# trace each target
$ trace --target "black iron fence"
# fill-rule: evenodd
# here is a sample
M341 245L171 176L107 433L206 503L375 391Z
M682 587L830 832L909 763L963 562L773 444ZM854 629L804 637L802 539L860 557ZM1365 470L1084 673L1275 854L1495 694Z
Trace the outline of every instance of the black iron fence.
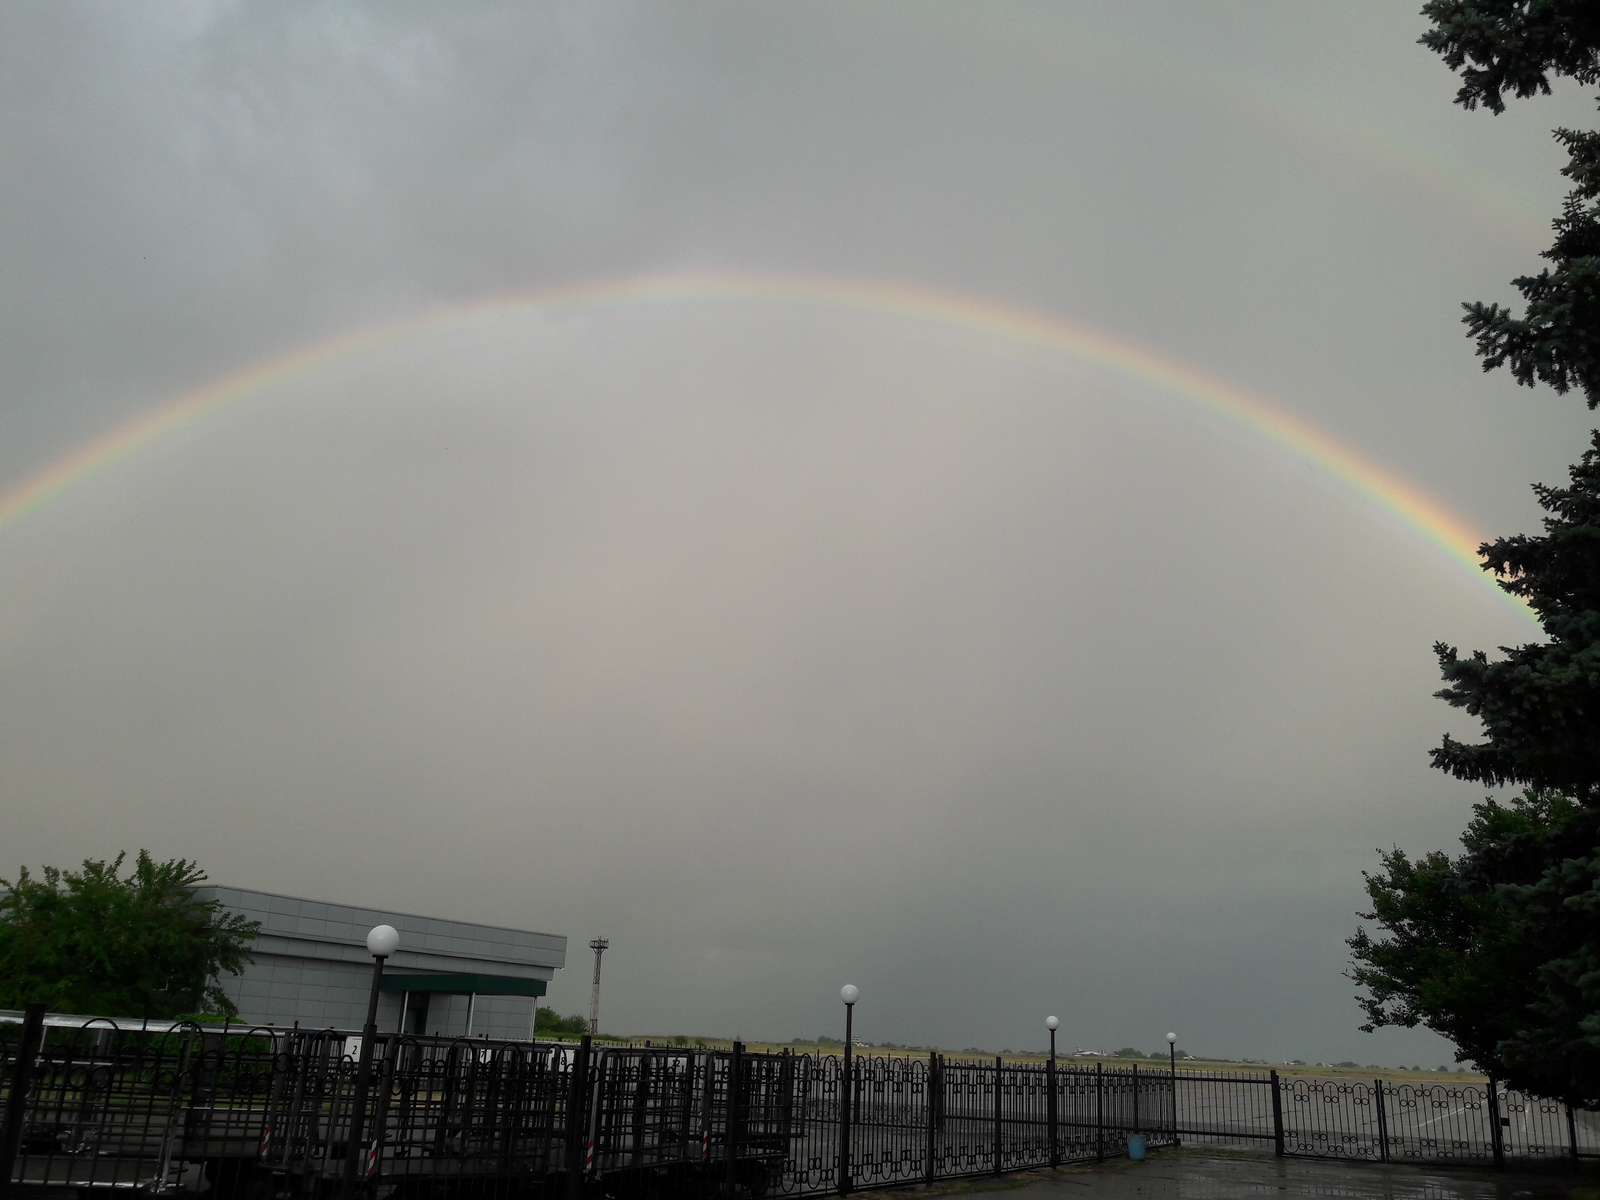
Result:
M177 1025L121 1027L115 1022L66 1019L47 1029L0 1020L7 1111L0 1163L12 1183L48 1189L211 1190L211 1194L369 1195L656 1195L672 1192L806 1196L1020 1170L1124 1154L1130 1134L1159 1146L1173 1142L1173 1081L1162 1072L1038 1063L795 1054L663 1047L377 1036L365 1120L357 1119L359 1036L344 1032Z
M1411 1082L1388 1079L1339 1079L1280 1076L1275 1070L1264 1073L1177 1072L1174 1077L1178 1137L1187 1142L1267 1149L1284 1156L1483 1165L1564 1163L1575 1167L1585 1160L1600 1159L1600 1115L1486 1082Z
M1379 1161L1500 1163L1600 1158L1597 1117L1490 1085L1349 1080L948 1058L839 1056L657 1046L455 1040L378 1035L365 1120L357 1120L359 1036L343 1032L176 1025L121 1027L115 1022L69 1019L26 1027L0 1013L0 1086L7 1100L0 1138L0 1179L41 1189L185 1190L215 1196L439 1196L648 1197L674 1193L800 1197L1001 1173L1125 1155L1135 1134L1153 1148L1181 1142L1254 1147L1268 1153Z

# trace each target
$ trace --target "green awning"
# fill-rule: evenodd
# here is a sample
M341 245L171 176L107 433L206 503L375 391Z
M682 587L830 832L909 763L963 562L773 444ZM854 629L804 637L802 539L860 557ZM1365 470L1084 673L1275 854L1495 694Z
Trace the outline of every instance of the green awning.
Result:
M456 994L542 996L546 993L547 981L473 974L418 974L404 975L386 973L382 978L381 990L385 992L432 992Z

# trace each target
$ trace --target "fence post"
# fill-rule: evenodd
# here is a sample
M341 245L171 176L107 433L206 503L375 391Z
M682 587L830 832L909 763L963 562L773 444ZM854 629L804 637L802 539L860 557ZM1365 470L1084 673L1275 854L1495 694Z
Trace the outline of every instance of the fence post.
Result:
M1097 1161L1103 1161L1105 1156L1103 1108L1103 1062L1096 1062L1096 1127Z
M993 1142L994 1164L994 1175L1002 1175L1002 1155L1003 1151L1002 1130L1002 1058L998 1055L995 1060L994 1099L994 1138Z
M1274 1067L1270 1074L1270 1085L1272 1093L1272 1107L1274 1127L1274 1155L1280 1158L1285 1156L1285 1147L1280 1085L1278 1073Z
M1059 1136L1058 1083L1056 1060L1053 1051L1048 1063L1047 1079L1048 1085L1047 1118L1049 1141L1049 1158L1051 1168L1060 1167Z
M781 1131L784 1146L793 1146L793 1107L796 1079L797 1058L789 1048L784 1048L780 1071L781 1123Z
M840 1086L839 1161L839 1180L838 1191L841 1196L849 1194L853 1185L850 1160L852 1133L853 1075L852 1069L851 1022L854 1006L847 1006L846 1044L843 1059L843 1075Z
M1375 1078L1374 1084L1380 1145L1380 1153L1381 1161L1389 1162L1389 1139L1387 1127L1386 1110L1382 1078Z
M726 1145L726 1194L730 1197L736 1196L740 1120L743 1055L743 1044L736 1039L732 1046L729 1071L725 1141Z
M1573 1160L1575 1170L1580 1166L1579 1149L1575 1121L1571 1103L1565 1105L1571 1155Z
M3 1124L0 1128L0 1192L9 1192L26 1117L26 1104L35 1064L43 1040L45 1004L29 1004L26 1008L22 1029L12 1073Z
M1488 1077L1488 1096L1491 1124L1492 1150L1494 1166L1498 1169L1504 1168L1504 1149L1497 1083L1492 1077Z
M1175 1061L1175 1043L1169 1043L1170 1065L1171 1121L1172 1147L1181 1147L1181 1141L1178 1134L1179 1125L1176 1086L1177 1081Z
M586 1132L584 1118L586 1110L587 1082L591 1037L585 1033L581 1039L570 1068L569 1091L565 1115L566 1128L565 1163L568 1200L580 1200L582 1192Z
M1138 1133L1140 1128L1139 1119L1139 1090L1138 1067L1136 1063L1132 1065L1132 1128L1131 1132Z
M930 1187L934 1181L935 1167L936 1125L936 1088L939 1084L937 1056L936 1052L930 1052L925 1087L925 1114L927 1129L926 1134L924 1184Z
M638 1056L631 1116L630 1165L636 1168L642 1165L645 1133L645 1126L652 1080L651 1064L653 1055L646 1053ZM508 1146L511 1140L508 1136L506 1140Z

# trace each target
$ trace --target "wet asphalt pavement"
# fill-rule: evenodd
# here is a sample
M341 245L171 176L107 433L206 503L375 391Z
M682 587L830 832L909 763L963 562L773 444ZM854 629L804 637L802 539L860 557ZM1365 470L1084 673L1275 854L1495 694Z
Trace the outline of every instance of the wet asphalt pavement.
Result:
M1096 1166L1064 1169L1015 1189L1017 1200L1258 1200L1291 1200L1298 1197L1327 1197L1354 1200L1600 1200L1600 1170L1591 1164L1582 1175L1533 1175L1467 1170L1441 1170L1424 1166L1355 1163L1185 1150L1154 1153L1143 1162L1120 1160Z

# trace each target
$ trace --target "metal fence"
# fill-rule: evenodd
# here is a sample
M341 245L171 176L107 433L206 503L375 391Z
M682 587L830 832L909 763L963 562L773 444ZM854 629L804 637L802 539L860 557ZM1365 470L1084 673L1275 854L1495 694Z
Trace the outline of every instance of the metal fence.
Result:
M414 1196L655 1196L666 1192L806 1196L1006 1172L1123 1154L1131 1133L1156 1146L1172 1143L1173 1082L1162 1072L1036 1063L769 1053L714 1049L378 1036L374 1049L369 1102L363 1107L358 1081L360 1037L346 1032L168 1025L121 1028L115 1022L67 1019L20 1029L0 1015L6 1114L0 1162L12 1183L43 1189L208 1190L213 1196L375 1194L399 1200Z
M1251 1147L1290 1156L1440 1163L1569 1162L1600 1156L1597 1116L1490 1085L1351 1080L948 1058L839 1056L660 1046L454 1040L378 1035L366 1105L357 1084L360 1037L347 1032L118 1024L69 1018L24 1026L0 1013L0 1084L7 1105L0 1137L0 1179L42 1190L201 1191L211 1196L547 1197L700 1195L801 1197L1008 1172L1124 1155L1134 1133L1154 1147L1180 1142Z
M1177 1135L1187 1142L1269 1150L1283 1156L1482 1165L1562 1163L1575 1168L1585 1160L1600 1159L1600 1115L1505 1088L1495 1082L1408 1082L1389 1079L1335 1079L1280 1076L1276 1070L1264 1073L1176 1072Z

